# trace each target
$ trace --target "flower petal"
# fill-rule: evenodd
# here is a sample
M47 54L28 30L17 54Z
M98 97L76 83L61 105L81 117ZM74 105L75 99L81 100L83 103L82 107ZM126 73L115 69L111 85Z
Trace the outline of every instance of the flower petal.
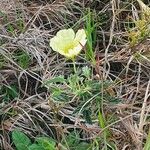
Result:
M72 30L74 29L63 29L65 30L61 30L57 32L56 36L50 39L50 45L54 51L59 51L57 52L62 51L66 48L66 46L73 42L75 35L74 31Z
M59 40L56 36L50 39L50 48L51 46L54 51L59 51L59 50L61 46L59 45L60 41Z
M76 34L76 36L74 40L75 42L79 42L83 47L85 45L87 40L86 39L86 34L84 29L82 29L78 30L78 32Z
M82 46L80 44L78 45L72 49L69 50L69 53L72 58L76 56L81 52L82 48Z
M57 32L56 36L63 39L64 40L70 41L74 39L75 38L75 34L73 29L69 28L71 29L64 29Z

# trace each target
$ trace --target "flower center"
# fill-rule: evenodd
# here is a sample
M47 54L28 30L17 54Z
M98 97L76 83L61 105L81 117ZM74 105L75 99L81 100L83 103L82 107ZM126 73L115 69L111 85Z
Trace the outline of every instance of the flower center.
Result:
M76 42L73 42L69 44L64 47L64 53L69 53L69 50L74 48L77 44Z

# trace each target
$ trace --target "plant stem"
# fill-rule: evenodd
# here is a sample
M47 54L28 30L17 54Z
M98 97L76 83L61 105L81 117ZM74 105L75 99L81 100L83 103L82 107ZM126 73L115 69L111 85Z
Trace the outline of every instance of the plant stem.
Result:
M74 59L72 60L73 62L74 73L76 74L77 72L75 61Z

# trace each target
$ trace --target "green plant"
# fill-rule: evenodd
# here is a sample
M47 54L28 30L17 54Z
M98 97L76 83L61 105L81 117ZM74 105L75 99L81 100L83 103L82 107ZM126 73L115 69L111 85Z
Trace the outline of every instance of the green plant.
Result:
M17 150L53 150L57 149L55 147L56 143L53 139L46 137L37 137L33 143L31 141L23 132L16 130L15 129L12 133L12 139L15 146Z
M8 33L10 33L10 35L15 36L17 36L18 32L19 34L23 32L24 32L25 23L23 17L22 18L22 13L18 8L16 11L16 18L17 16L16 20L13 20L9 18L9 16L1 11L0 12L0 17L2 17L2 23L6 24L5 25L5 27Z
M15 60L18 64L18 65L24 69L27 69L29 66L30 62L30 58L28 54L22 50L20 50L16 51L13 55L13 56Z
M23 133L19 131L13 131L12 134L12 138L13 142L16 147L17 150L27 150L28 148L31 144L31 140Z
M111 142L110 141L109 139L111 135L111 133L107 127L106 129L107 124L106 119L105 119L103 114L99 111L98 117L99 123L100 128L103 130L102 137L104 137L100 139L101 143L104 143L104 145L102 149L105 150L109 149L110 147L111 150L115 150L115 144Z
M19 10L16 10L17 14L17 18L16 22L17 28L19 32L24 32L24 30L25 24L23 19L21 10L17 9Z
M140 0L137 0L137 1L139 4L141 8L141 12L139 16L139 19L135 20L133 20L134 26L134 27L129 29L128 34L131 47L132 46L134 46L140 42L148 37L149 37L150 33L150 27L149 29L150 23L150 8L146 5Z
M144 145L144 149L142 150L150 150L150 129L149 131L146 139L146 143Z
M17 87L16 86L16 85L5 86L3 85L0 89L0 93L2 96L4 102L8 102L18 97L19 96Z
M142 20L138 19L140 20L134 21L135 25L135 27L130 29L129 30L128 34L129 36L130 44L131 46L135 46L137 44L141 41L148 37L150 35L149 22L145 21L147 20L141 19Z
M92 70L88 67L87 66L78 71L74 74L69 75L66 79L64 76L58 76L53 78L46 81L44 85L48 88L51 94L50 99L50 101L52 101L55 103L73 103L75 109L73 113L73 115L78 114L82 114L84 118L88 123L92 123L92 119L97 118L97 113L101 103L102 95L101 91L102 85L103 84L104 91L103 96L104 96L104 100L108 101L112 103L118 103L120 100L111 96L105 89L106 89L113 83L106 81L103 83L100 81L92 79Z
M66 147L67 147L68 150L92 150L91 147L91 143L84 142L80 140L79 132L75 131L74 131L70 133L68 133L70 134L66 136L65 139L62 140L62 144Z
M85 22L85 28L87 36L87 42L86 53L86 57L87 59L92 61L93 64L97 63L95 61L95 53L94 48L96 44L97 32L97 30L95 20L95 12L93 11L89 8L87 11Z
M3 56L1 54L0 56L0 70L5 64L5 60ZM0 46L2 44L0 41Z

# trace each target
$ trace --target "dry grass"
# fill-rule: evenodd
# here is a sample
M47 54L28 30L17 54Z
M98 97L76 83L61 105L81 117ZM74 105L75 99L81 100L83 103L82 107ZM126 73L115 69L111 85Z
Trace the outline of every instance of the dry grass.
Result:
M1 0L0 3L0 76L0 117L1 121L0 128L0 149L9 150L13 150L14 146L11 139L11 131L18 128L34 140L34 136L42 135L49 136L57 140L58 144L71 130L76 129L82 131L80 139L85 141L94 142L97 137L102 138L104 130L108 129L111 134L107 140L112 141L115 145L117 150L142 150L149 130L150 94L150 60L140 61L135 60L134 54L138 51L146 51L149 47L149 38L144 39L132 48L128 39L127 29L125 25L129 23L129 18L134 18L138 15L138 6L137 2L119 1L112 0L111 2L107 0L103 1L97 0L93 1L87 0L73 1L57 0L33 1ZM101 106L102 112L107 122L104 128L98 126L98 117L93 119L93 124L88 124L80 114L72 115L76 107L74 99L69 103L65 104L56 103L50 100L51 94L47 88L43 86L44 81L58 75L62 75L69 76L71 72L72 64L64 58L52 51L49 45L49 40L59 29L72 27L76 30L84 27L85 21L85 16L86 8L90 6L96 12L97 24L97 37L95 49L96 67L93 67L89 61L85 60L83 51L82 57L78 57L78 68L87 65L93 69L93 80L100 80L104 82L107 80L112 82L112 85L107 89L107 93L113 97L122 100L118 102L112 103L104 99ZM9 88L13 86L17 89L17 96L5 100L2 87ZM17 59L20 52L26 53L29 57L27 68L22 66ZM96 108L97 106L92 104L92 99L88 99L86 103L91 103L91 107ZM100 142L98 147L102 148L104 142ZM102 88L101 93L105 93Z

